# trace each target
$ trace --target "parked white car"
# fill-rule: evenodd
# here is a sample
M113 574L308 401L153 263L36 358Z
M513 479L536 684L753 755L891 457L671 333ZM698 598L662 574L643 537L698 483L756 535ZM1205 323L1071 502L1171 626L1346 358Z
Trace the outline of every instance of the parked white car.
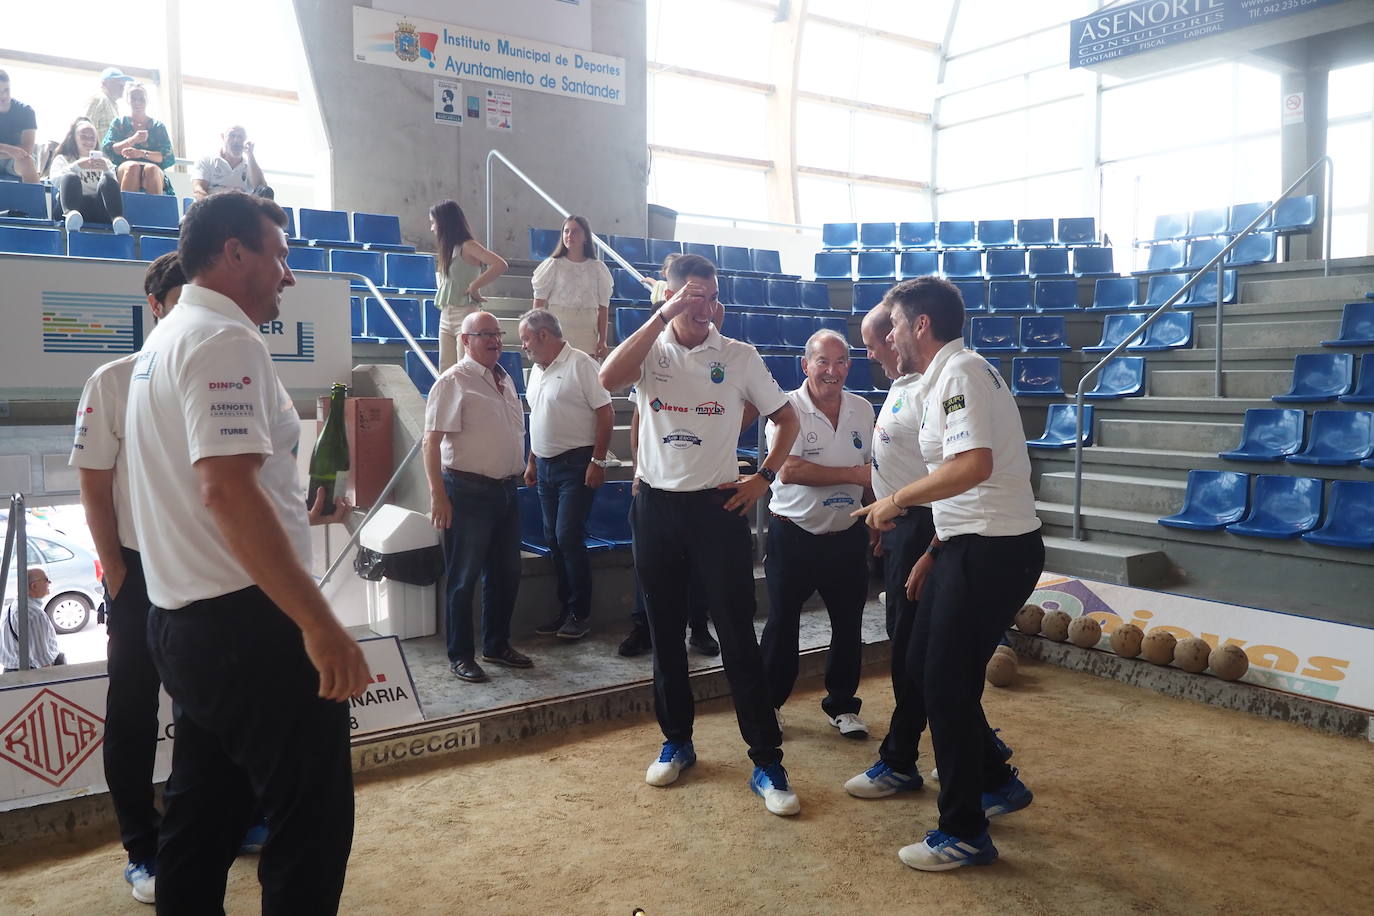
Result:
M59 634L75 633L85 628L91 621L93 610L104 601L103 573L97 557L88 549L64 534L48 528L32 525L27 530L27 562L29 566L42 565L52 583L45 610ZM5 586L5 605L10 604L17 596L15 571L12 566ZM3 548L3 525L0 525L0 548Z

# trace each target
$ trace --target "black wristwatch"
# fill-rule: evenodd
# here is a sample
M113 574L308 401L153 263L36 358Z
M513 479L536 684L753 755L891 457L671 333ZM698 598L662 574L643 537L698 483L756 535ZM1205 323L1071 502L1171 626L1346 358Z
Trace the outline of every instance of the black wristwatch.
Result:
M764 466L760 466L757 473L761 476L770 484L774 482L776 478L776 472Z

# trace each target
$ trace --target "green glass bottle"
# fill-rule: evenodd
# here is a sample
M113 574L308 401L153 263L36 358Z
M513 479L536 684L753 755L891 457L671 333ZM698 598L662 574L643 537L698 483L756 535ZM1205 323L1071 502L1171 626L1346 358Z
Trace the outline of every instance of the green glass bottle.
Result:
M313 509L318 491L323 486L325 493L325 503L322 511L325 516L334 514L337 497L346 495L348 472L350 468L349 451L345 428L345 412L346 386L336 382L331 389L329 413L313 451L309 468L309 489L307 495L307 509Z

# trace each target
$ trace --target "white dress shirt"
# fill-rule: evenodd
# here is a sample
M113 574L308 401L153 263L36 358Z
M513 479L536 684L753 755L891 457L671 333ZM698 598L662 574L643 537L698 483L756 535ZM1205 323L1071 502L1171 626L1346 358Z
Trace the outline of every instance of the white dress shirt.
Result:
M894 381L890 387L883 405L874 423L872 446L872 487L876 500L884 499L908 484L927 475L927 470L920 448L920 433L924 393L920 387L921 374L912 373Z
M523 474L526 465L524 446L524 413L513 382L498 362L491 370L465 356L436 379L426 402L425 432L442 432L441 459L444 467L497 479Z
M118 534L121 545L132 550L139 550L134 526L130 498L126 450L124 446L124 427L130 382L137 353L101 365L86 382L78 407L74 441L68 466L93 470L114 470L114 503Z

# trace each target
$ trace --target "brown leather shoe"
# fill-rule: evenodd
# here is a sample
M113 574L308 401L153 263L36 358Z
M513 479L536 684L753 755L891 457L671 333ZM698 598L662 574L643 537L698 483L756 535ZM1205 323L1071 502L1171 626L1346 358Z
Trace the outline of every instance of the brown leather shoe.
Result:
M533 667L533 661L512 647L508 646L500 652L494 655L483 654L482 660L488 662L512 668L528 669Z

